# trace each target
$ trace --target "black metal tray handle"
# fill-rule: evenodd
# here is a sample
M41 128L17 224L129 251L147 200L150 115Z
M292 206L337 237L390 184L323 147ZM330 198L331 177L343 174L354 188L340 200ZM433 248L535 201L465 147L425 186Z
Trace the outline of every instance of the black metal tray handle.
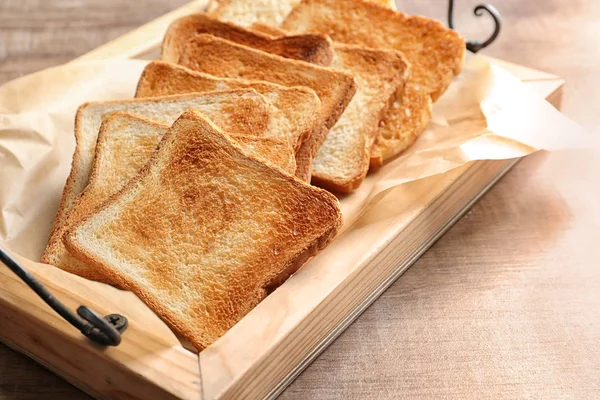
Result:
M56 298L30 273L21 266L10 254L0 247L0 262L2 262L18 276L33 290L55 311L84 335L96 343L105 346L117 346L121 341L121 335L127 327L128 321L124 316L117 314L110 314L103 318L98 315L97 313L85 306L79 306L77 309L77 316Z

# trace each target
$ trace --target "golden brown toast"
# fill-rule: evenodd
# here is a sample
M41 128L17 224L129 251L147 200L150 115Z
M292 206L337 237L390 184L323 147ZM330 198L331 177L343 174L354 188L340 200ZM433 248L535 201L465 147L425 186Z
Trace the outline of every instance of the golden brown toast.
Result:
M136 92L136 97L151 97L194 92L202 92L231 89L254 89L265 97L270 105L270 113L269 128L267 134L275 138L287 141L297 151L302 143L307 140L317 124L321 105L319 98L314 91L306 87L287 87L263 81L248 81L239 79L221 78L199 72L171 63L160 61L155 61L148 64L141 75Z
M251 47L287 58L300 60L324 66L328 66L331 62L334 52L331 40L324 35L306 34L287 36L282 36L275 38L226 22L220 21L202 13L185 16L174 21L169 27L165 35L162 46L161 59L165 61L177 62L180 56L186 41L199 34L210 34L243 45Z
M141 169L149 160L169 126L127 113L117 112L104 120L100 129L91 173L88 185L77 198L67 216L64 229L67 230L90 213L137 175ZM295 172L295 161L293 151L288 144L279 140L270 138L235 135L233 137L246 153L259 159L266 163L280 168L289 174ZM92 268L68 254L63 257L64 265L57 265L85 278L106 282L106 277L100 274Z
M350 101L356 90L356 84L352 75L341 71L314 65L300 61L287 59L244 46L213 36L201 34L187 42L179 62L183 66L198 71L221 77L268 81L286 86L305 86L314 90L320 98L322 105L318 126L307 141L302 144L296 155L297 170L296 176L307 182L310 178L311 162L331 127L335 124Z
M358 90L337 124L331 129L312 163L312 183L332 191L348 193L357 188L367 174L370 165L378 167L375 156L371 156L374 141L380 130L388 132L383 125L380 129L379 124L395 97L402 96L404 85L408 76L408 64L401 54L393 50L377 50L347 45L336 45L336 54L332 67L342 69L352 74L358 80ZM285 35L285 30L259 22L252 24L252 29L262 31L273 37Z
M367 175L370 162L370 151L378 131L380 122L398 94L402 92L409 73L409 64L400 52L392 50L378 50L349 45L336 45L336 54L332 66L353 74L357 82L358 88L352 100L336 124L329 132L312 163L312 183L332 191L348 193L357 188Z
M145 117L160 122L170 124L186 110L190 108L198 109L229 132L240 134L251 132L265 136L269 125L269 107L264 97L254 90L243 89L218 92L200 93L144 99L97 102L86 103L79 107L75 119L75 130L76 148L74 153L71 171L66 183L50 236L48 245L42 256L42 262L57 266L70 271L69 263L64 260L66 252L62 239L65 229L64 224L66 217L76 198L87 185L91 171L99 130L103 119L115 112L124 111Z
M66 237L68 249L124 288L133 292L176 331L200 350L214 342L309 259L330 242L340 227L342 219L337 199L326 191L308 185L278 169L270 167L243 152L238 144L195 111L191 110L182 115L167 132L150 161L136 178L130 182L116 195L69 231Z
M268 35L272 37L278 37L287 35L285 31L279 27L274 26L263 22L256 22L251 25L251 29L256 32L260 32L264 34Z
M464 39L456 32L443 26L440 22L420 16L411 16L360 0L303 0L287 17L280 27L290 34L296 34L309 32L327 34L336 42L367 46L374 48L400 50L412 65L411 75L407 84L407 91L412 99L416 99L415 103L399 98L400 106L394 109L395 116L386 118L381 140L378 145L379 151L387 156L394 155L423 130L430 116L430 105L427 95L434 101L442 95L453 79L461 70L465 49ZM421 130L415 132L410 130L416 128Z
M371 154L370 167L377 168L382 166L385 160L392 158L405 150L412 145L420 133L424 131L428 124L432 113L432 103L431 96L420 86L412 84L409 78L409 82L405 85L403 93L386 114L381 123L375 143L371 150Z
M290 11L300 3L301 0L214 0L209 7L209 12L220 19L233 22L245 26L250 26L257 21L275 26L281 24ZM393 0L368 0L371 2L383 6L395 9L395 4Z

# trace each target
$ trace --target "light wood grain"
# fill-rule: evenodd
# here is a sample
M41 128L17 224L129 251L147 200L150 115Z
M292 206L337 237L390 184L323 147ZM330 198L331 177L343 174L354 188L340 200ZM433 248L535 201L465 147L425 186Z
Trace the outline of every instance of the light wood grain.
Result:
M598 227L597 192L590 192L591 183L598 181L600 171L593 155L565 154L535 156L521 164L364 315L287 391L283 398L323 398L474 397L558 397L595 398L598 388L598 308L598 252L590 241ZM587 2L550 1L518 11L517 2L504 1L505 33L496 48L512 60L525 62L582 81L578 96L565 96L568 111L588 127L598 127L596 115L591 112L596 91L592 89L596 63L578 40L578 31L588 45L596 40L587 30L593 20L595 5L587 1L590 11L577 13ZM68 11L65 17L48 10L74 3L24 2L29 13L21 12L22 2L7 2L0 13L2 39L8 30L37 31L41 46L25 34L16 40L32 55L4 62L0 68L4 79L70 59L117 36L114 29L130 30L122 27L124 18L140 18L156 11L152 6L164 8L156 16L175 6L174 2L128 3L125 7L136 7L136 12L114 12L115 3L86 2L86 8ZM11 393L11 398L77 398L76 392L19 356L0 354L0 393ZM414 2L412 12L440 15L439 2ZM459 29L476 25L463 9L457 22ZM111 28L91 22L90 14L112 23ZM70 28L77 32L66 45ZM560 4L568 6L568 13L560 12ZM51 36L64 38L57 46ZM85 40L98 41L86 48ZM507 26L511 19L518 30ZM86 28L77 27L78 17ZM76 27L65 27L67 21Z
M21 258L17 258L31 272L35 274L53 294L72 310L84 304L101 314L117 313L128 316L129 324L125 335L131 340L124 340L118 347L104 349L94 345L48 307L11 272L5 268L0 269L0 326L1 340L6 344L26 354L98 398L157 399L199 399L200 376L197 364L197 355L185 350L174 335L161 320L133 295L102 284L95 283Z

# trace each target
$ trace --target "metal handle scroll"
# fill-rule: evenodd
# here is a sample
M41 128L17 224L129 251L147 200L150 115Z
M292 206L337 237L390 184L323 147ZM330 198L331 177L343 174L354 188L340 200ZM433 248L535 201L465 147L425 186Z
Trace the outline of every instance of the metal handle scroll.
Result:
M479 42L469 41L466 45L467 49L475 53L476 53L480 50L485 48L495 41L499 34L501 29L501 17L499 12L494 6L487 4L479 4L473 11L474 15L479 17L486 13L487 13L494 19L494 30L491 36L485 42ZM453 13L454 9L454 0L449 0L448 13L448 26L452 29L454 29Z
M128 322L126 318L118 314L112 314L102 318L92 310L84 306L80 306L77 310L77 315L70 310L61 302L39 281L16 261L10 254L0 247L0 261L10 269L42 299L47 304L63 318L91 340L98 344L106 346L117 346L121 341L121 333L126 329Z

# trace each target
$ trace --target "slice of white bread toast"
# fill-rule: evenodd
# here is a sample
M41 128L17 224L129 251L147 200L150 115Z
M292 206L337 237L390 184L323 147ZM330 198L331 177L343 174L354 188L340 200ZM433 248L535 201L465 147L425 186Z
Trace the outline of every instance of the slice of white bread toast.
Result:
M252 131L258 134L266 132L269 122L269 107L263 96L253 90L244 89L216 92L171 96L157 98L98 102L86 103L79 107L75 119L75 130L76 148L74 153L71 172L67 180L51 233L47 247L42 255L42 262L57 266L64 266L62 259L66 252L62 240L66 216L76 198L87 185L91 171L99 130L103 119L116 111L125 111L163 123L170 124L186 110L191 108L199 110L224 129L234 134L241 134Z
M371 150L371 154L370 167L377 168L383 165L384 161L392 158L401 153L413 144L419 134L423 132L429 123L432 112L432 98L422 86L411 83L410 79L405 85L403 93L386 114L380 126L376 141Z
M409 64L400 52L392 50L378 50L349 45L335 45L336 53L332 66L353 74L357 82L358 88L352 100L336 124L329 132L312 163L312 183L332 191L348 193L357 188L367 175L370 162L370 151L378 131L380 122L398 94L402 92L409 73Z
M106 118L100 128L92 170L88 185L77 198L67 215L64 225L66 230L81 220L137 175L141 169L149 160L169 126L127 113L117 112ZM280 168L288 173L293 173L295 169L294 153L288 144L277 139L260 137L234 135L233 137L246 153L266 163ZM61 260L61 264L57 266L83 277L94 280L107 282L106 277L98 273L95 269L76 259L67 252Z
M305 87L287 87L263 81L247 81L239 79L221 78L199 72L171 63L160 61L153 61L147 65L143 72L138 83L136 97L150 97L197 92L202 92L231 89L254 89L265 97L270 105L270 125L267 134L275 138L288 141L296 152L302 143L307 140L317 124L321 105L319 98L313 90Z
M404 90L399 92L396 100L393 104L391 109L387 111L376 134L376 139L370 151L370 168L377 168L383 165L383 160L394 157L412 145L418 134L424 131L429 122L432 110L432 104L431 97L422 86L408 83L404 85ZM259 22L252 24L253 30L262 32L273 37L281 36L287 34L283 29Z
M214 342L286 279L332 240L343 222L337 199L326 191L308 185L245 154L231 138L193 109L182 115L167 132L150 161L136 178L128 183L120 192L69 231L66 237L67 248L74 254L116 281L122 287L133 292L176 331L200 350Z
M348 45L335 45L336 55L332 67L341 69L353 74L358 84L358 90L338 122L329 132L312 163L312 183L332 191L347 193L357 188L365 177L371 164L371 153L374 141L379 131L379 123L397 96L401 96L408 74L408 63L399 52L392 50L377 50ZM254 23L251 29L262 30L271 37L283 36L285 32L279 28L262 23Z
M335 124L354 95L357 86L352 75L342 71L316 66L305 62L283 58L209 35L203 34L196 36L187 42L181 57L178 63L190 69L221 77L268 81L286 86L305 86L313 89L320 98L322 106L319 115L318 127L302 145L296 154L297 169L296 174L302 180L309 181L311 172L311 163L318 149L324 141L328 131Z
M273 38L267 35L244 28L231 23L220 21L205 14L205 13L189 15L175 20L169 27L163 40L161 52L161 59L165 61L177 62L180 56L186 41L199 34L206 33L283 57L300 60L324 66L328 66L332 61L334 50L330 39L323 35L305 34Z
M282 23L285 18L300 2L299 0L214 0L209 7L209 12L213 15L223 20L233 22L245 26L250 26L256 22L261 22L273 25L278 25ZM395 4L394 0L368 0L371 2L390 8L395 9Z
M465 49L464 39L456 32L443 26L440 22L420 16L410 16L361 0L303 0L286 18L281 27L290 34L296 34L309 32L327 34L336 42L366 46L373 48L401 50L412 66L411 73L406 89L407 95L406 101L399 98L400 106L393 109L397 116L385 119L385 125L380 134L384 140L378 142L376 153L382 153L387 158L403 148L402 143L412 142L426 125L430 115L430 96L433 102L442 95L453 79L461 70Z

